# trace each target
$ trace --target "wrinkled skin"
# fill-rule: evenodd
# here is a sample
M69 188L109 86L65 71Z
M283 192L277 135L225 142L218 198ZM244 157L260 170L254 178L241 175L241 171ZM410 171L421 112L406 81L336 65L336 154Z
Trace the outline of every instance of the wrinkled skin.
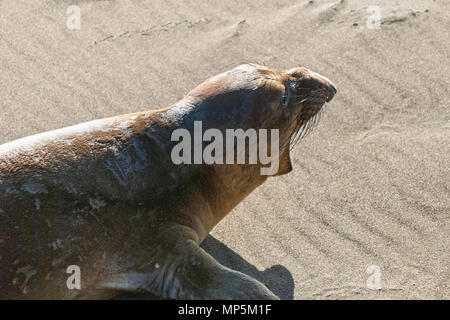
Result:
M111 298L123 292L158 295L163 298L198 299L278 299L273 293L255 279L222 266L198 246L211 229L243 199L266 180L268 176L260 175L260 164L208 165L174 165L170 158L171 150L176 142L171 142L171 133L179 127L193 132L193 120L203 120L203 128L231 129L280 129L280 162L277 176L292 171L289 152L293 137L308 125L324 104L331 100L336 90L328 80L303 68L279 71L255 65L243 65L205 81L175 105L164 109L119 116L95 121L22 139L0 146L0 299L40 299ZM65 270L71 265L78 265L81 271L81 290L68 290L66 281L70 275Z

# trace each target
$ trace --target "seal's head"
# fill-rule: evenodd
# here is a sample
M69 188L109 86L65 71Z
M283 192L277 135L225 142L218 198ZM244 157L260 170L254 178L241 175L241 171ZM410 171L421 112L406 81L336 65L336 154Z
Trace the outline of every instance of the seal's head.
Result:
M292 170L289 154L290 148L300 139L310 132L321 113L322 107L325 103L330 102L336 93L336 89L330 80L316 73L301 67L285 70L276 70L254 64L245 64L209 79L191 91L182 101L190 106L194 106L195 112L190 113L191 120L207 119L210 121L203 121L204 129L217 128L222 130L235 128L248 129L279 129L279 143L280 167L277 174L285 174Z
M300 139L310 132L315 124L317 119L321 114L322 108L324 104L331 101L337 92L336 88L330 80L323 76L305 68L300 67L281 72L280 80L283 84L282 100L280 106L289 121L281 126L285 129L286 138L289 142L290 148Z

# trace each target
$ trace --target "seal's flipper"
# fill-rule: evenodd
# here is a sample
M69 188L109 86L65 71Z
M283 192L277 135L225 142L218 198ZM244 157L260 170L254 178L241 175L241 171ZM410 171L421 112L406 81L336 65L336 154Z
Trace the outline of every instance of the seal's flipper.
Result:
M255 279L242 273L232 270L221 265L211 256L201 249L194 241L187 241L177 247L176 254L171 254L165 262L153 262L142 268L112 276L98 285L98 289L106 289L129 292L136 294L155 294L164 298L181 299L279 299L269 289Z

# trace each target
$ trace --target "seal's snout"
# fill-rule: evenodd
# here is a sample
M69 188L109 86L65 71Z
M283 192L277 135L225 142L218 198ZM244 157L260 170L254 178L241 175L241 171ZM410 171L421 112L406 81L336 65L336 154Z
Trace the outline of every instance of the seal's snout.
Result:
M330 82L329 92L327 100L327 102L330 102L333 98L337 92L337 90L335 86L331 83Z
M333 83L327 78L317 73L308 70L311 78L314 82L316 82L318 88L323 90L326 97L326 102L330 102L333 98L337 92L337 90Z
M321 103L330 102L336 94L337 92L336 86L327 78L321 75L306 68L301 67L288 70L288 74L293 77L297 83L297 86L299 90L299 94L306 96L313 97L315 102Z

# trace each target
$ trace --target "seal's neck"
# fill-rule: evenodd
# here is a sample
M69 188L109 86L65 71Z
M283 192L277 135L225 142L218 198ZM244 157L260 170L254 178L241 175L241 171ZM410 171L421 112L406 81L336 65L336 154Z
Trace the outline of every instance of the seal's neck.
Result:
M205 198L208 202L213 214L213 225L209 227L211 229L221 220L255 189L259 186L264 183L268 176L261 175L259 166L243 165L218 165L208 168L212 171L202 188L203 193Z

